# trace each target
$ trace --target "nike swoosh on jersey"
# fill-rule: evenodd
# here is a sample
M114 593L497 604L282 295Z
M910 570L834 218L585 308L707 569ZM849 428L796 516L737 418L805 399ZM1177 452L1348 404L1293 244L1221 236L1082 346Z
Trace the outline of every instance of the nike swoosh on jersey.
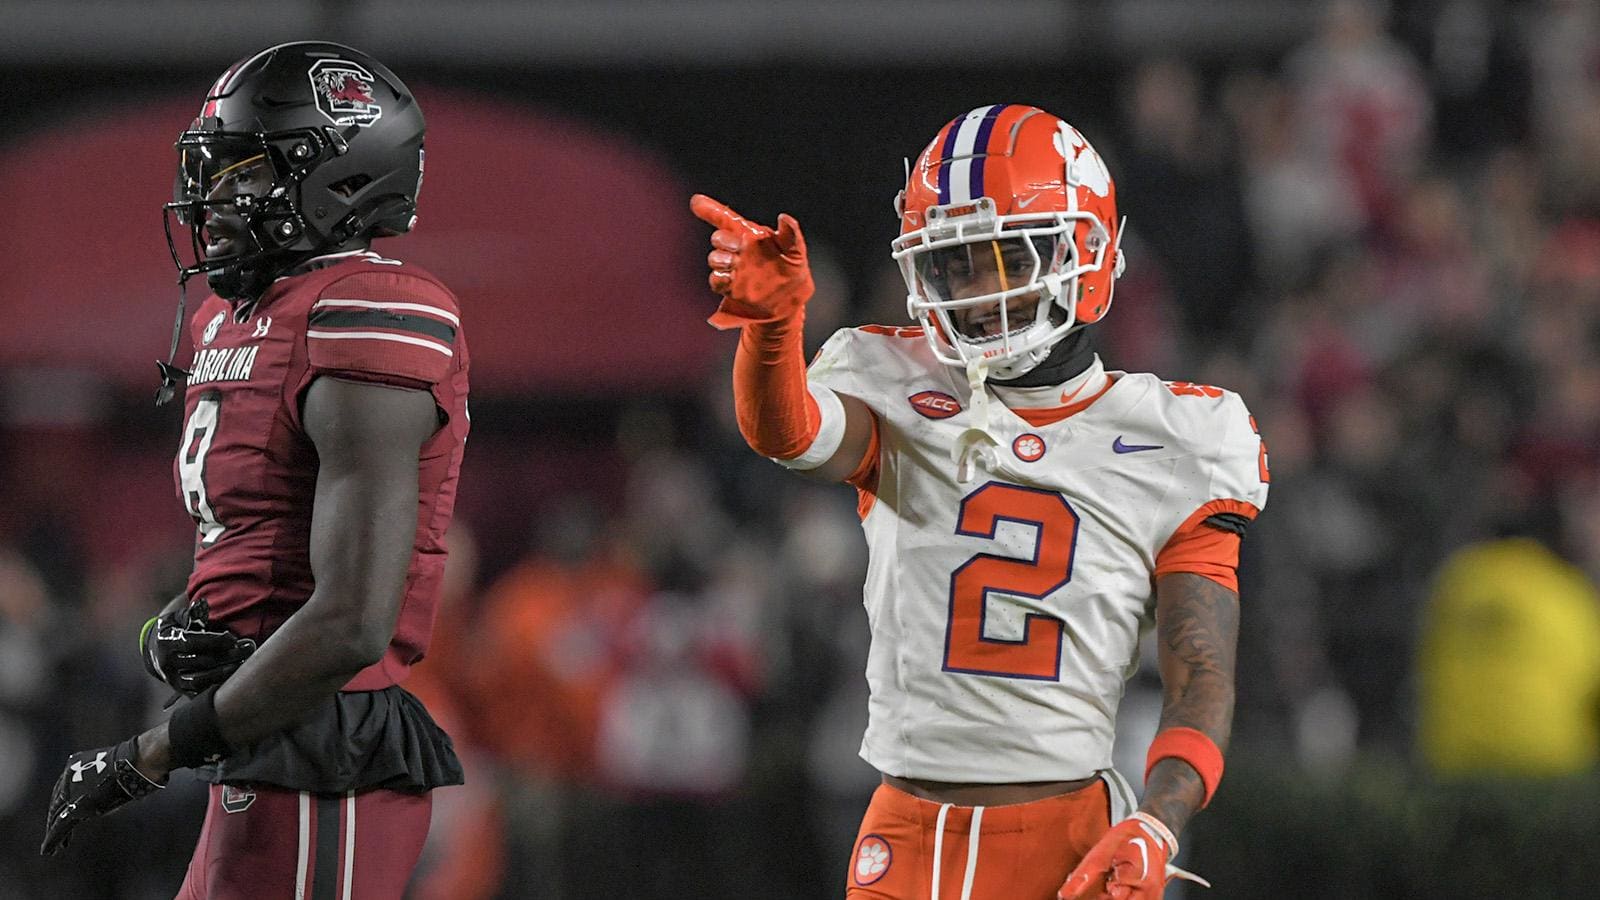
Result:
M1119 454L1129 453L1152 450L1162 449L1164 445L1147 445L1125 444L1120 434L1114 441L1112 450Z

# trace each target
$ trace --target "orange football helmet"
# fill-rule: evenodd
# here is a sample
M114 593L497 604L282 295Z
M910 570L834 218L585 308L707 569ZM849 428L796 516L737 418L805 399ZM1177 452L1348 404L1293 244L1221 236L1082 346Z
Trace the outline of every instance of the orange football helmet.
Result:
M923 324L936 357L950 365L971 366L983 361L990 375L1013 379L1039 364L1068 332L1101 319L1110 307L1114 281L1123 268L1113 180L1101 157L1078 131L1063 120L1030 105L999 104L976 108L945 125L908 170L907 184L895 203L902 227L891 248L908 288L908 313Z

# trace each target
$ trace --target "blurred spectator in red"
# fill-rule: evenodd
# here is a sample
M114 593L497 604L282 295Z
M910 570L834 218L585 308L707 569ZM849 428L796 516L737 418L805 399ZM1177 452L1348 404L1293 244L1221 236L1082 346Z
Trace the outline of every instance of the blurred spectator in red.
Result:
M1431 136L1432 100L1418 64L1408 51L1384 31L1389 5L1383 0L1329 0L1321 29L1311 42L1297 50L1285 65L1296 96L1299 151L1343 181L1343 190L1358 198L1364 221L1380 233L1389 231L1396 204L1429 148Z
M1526 40L1531 81L1534 137L1551 186L1550 198L1559 210L1600 211L1600 64L1600 10L1590 0L1543 0L1534 12Z
M631 848L625 880L598 894L639 897L728 896L737 882L741 844L729 828L729 804L744 785L751 761L753 699L764 682L759 641L773 574L760 548L738 533L718 502L714 483L704 465L693 457L658 447L639 454L630 470L620 531L654 589L617 631L614 672L600 700L596 746L598 775L617 801L602 846L608 854L619 842Z
M1120 180L1119 198L1132 229L1148 244L1148 256L1140 258L1136 271L1164 270L1176 299L1171 311L1168 327L1200 346L1237 337L1237 325L1249 320L1253 310L1246 288L1250 274L1249 241L1234 153L1226 130L1216 126L1215 115L1204 102L1200 77L1191 64L1171 58L1144 62L1137 68L1126 104L1130 140L1115 161ZM1119 365L1136 371L1132 361L1118 357Z
M580 495L562 499L543 510L538 549L490 585L485 596L472 666L471 689L479 719L475 731L496 756L525 776L587 782L595 776L594 753L600 699L614 672L614 647L622 626L647 594L648 584L624 548L603 531L602 514Z
M37 780L45 774L36 770L44 747L40 747L40 730L52 701L53 673L59 661L59 642L50 638L54 615L45 582L37 569L12 547L0 543L0 757L8 761L0 770L0 822L8 823L7 834L23 830L23 824L32 821L33 811L26 802Z
M1391 340L1396 349L1418 345L1424 337L1444 334L1468 347L1487 334L1495 316L1488 263L1474 244L1467 207L1456 183L1444 177L1430 174L1418 178L1406 187L1399 198L1390 238L1379 245L1383 268L1382 296L1395 328Z
M1276 293L1303 284L1310 275L1318 252L1353 239L1362 230L1362 212L1355 196L1348 191L1331 166L1301 151L1296 133L1294 95L1279 78L1247 71L1232 73L1224 84L1222 106L1237 136L1242 197L1249 227L1256 274L1265 288Z
M587 800L598 780L595 753L601 700L615 673L615 646L624 624L647 594L648 584L622 545L611 536L597 502L580 492L552 501L539 510L531 553L489 585L471 633L465 680L472 720L468 730L501 769L498 781L506 830L505 885L538 885L541 897L568 897L567 858L575 831L584 829Z
M1472 249L1486 261L1492 280L1492 295L1500 304L1499 314L1502 325L1527 302L1525 294L1539 264L1546 261L1542 252L1547 226L1541 209L1542 173L1533 154L1521 147L1507 146L1496 150L1483 168L1481 178L1467 187L1473 202L1467 203L1467 213L1473 218Z

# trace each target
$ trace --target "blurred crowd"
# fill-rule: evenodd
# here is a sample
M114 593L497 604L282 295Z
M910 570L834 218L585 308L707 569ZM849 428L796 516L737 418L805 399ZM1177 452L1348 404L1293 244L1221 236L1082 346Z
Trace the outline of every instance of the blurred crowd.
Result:
M1244 545L1236 750L1334 771L1366 753L1397 757L1439 775L1491 772L1533 776L1591 771L1600 756L1600 134L1600 9L1588 2L1517 4L1446 0L1403 7L1339 0L1311 39L1268 67L1216 69L1178 58L1131 65L1112 133L1090 135L1112 167L1128 226L1129 269L1096 342L1109 367L1224 385L1247 398L1271 450L1272 496ZM698 399L620 404L604 452L613 464L525 500L530 526L518 534L461 516L453 533L450 581L431 652L410 684L458 741L470 784L438 793L433 830L416 897L833 897L875 774L854 756L865 722L864 549L849 488L814 485L754 456L737 437L724 359ZM47 780L66 751L135 730L166 699L141 669L134 644L139 623L183 582L182 551L131 571L85 572L70 528L35 509L0 536L0 885L45 883L35 856ZM199 791L180 785L136 813L107 820L117 844L72 873L87 896L156 897L176 883L198 827ZM841 324L906 322L903 287L886 256L881 278L851 285L817 246L819 290L806 326L812 348ZM1134 778L1159 706L1159 680L1150 664L1130 683L1117 752ZM465 478L487 478L516 452L476 415L484 446L469 446ZM1500 728L1519 710L1531 724Z

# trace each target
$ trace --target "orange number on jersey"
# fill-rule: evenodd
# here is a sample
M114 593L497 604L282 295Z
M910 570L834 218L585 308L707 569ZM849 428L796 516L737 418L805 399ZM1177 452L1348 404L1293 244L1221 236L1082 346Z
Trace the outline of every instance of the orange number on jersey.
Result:
M1254 416L1250 416L1249 421L1253 431L1257 434L1260 441L1260 447L1258 457L1259 480L1263 483L1271 482L1267 447L1261 433Z
M1208 385L1203 385L1185 381L1166 382L1167 387L1176 396L1203 396L1213 398L1221 397L1223 393L1222 389Z
M1058 680L1064 625L1060 619L1040 613L1026 614L1023 638L1012 640L985 636L985 622L991 591L1040 600L1070 581L1079 522L1078 516L1061 494L991 481L962 500L957 526L957 534L993 539L1001 520L1032 526L1036 529L1033 559L1024 560L983 553L973 556L952 573L944 665L944 671L1052 681Z

